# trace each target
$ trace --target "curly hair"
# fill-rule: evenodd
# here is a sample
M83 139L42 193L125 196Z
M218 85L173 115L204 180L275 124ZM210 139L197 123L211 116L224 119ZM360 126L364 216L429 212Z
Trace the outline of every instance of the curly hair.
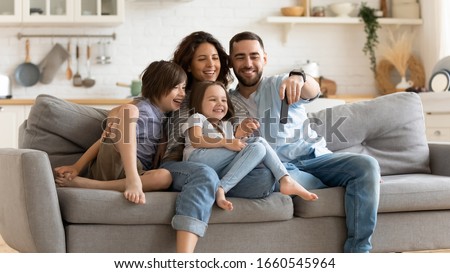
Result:
M229 57L225 50L221 44L215 37L208 33L203 31L198 31L192 33L184 38L179 44L176 49L173 55L172 61L177 64L181 66L186 73L188 77L186 87L186 89L190 90L192 86L193 78L192 74L188 70L191 63L193 59L194 54L199 45L204 43L208 43L213 45L216 49L218 53L221 66L219 74L217 80L222 83L226 86L232 81L232 76L231 72L229 68Z

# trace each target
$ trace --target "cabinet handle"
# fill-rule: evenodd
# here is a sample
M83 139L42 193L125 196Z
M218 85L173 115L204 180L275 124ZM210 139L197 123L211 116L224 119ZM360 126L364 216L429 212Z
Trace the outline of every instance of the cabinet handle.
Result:
M436 136L440 136L441 135L441 131L439 130L437 130L432 133Z

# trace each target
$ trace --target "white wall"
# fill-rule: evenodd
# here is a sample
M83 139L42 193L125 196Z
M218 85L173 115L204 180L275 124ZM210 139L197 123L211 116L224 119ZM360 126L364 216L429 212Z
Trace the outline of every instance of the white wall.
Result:
M190 2L164 0L125 1L126 19L124 24L113 28L83 28L9 27L0 26L0 73L13 76L16 66L23 62L25 57L25 39L17 40L17 33L64 34L110 34L115 32L117 36L111 45L112 65L93 65L92 72L97 84L90 89L71 86L72 82L65 79L66 64L62 65L53 82L49 85L39 84L29 88L24 88L14 84L13 96L16 98L33 97L43 92L65 98L96 97L124 97L128 95L128 89L115 86L116 82L132 82L151 61L170 58L179 41L193 31L202 30L209 32L216 36L228 51L228 41L235 33L246 30L254 31L264 39L269 58L269 63L265 71L267 75L288 71L295 66L310 60L318 62L323 76L337 82L338 94L377 94L373 75L369 67L369 59L362 52L365 36L362 25L294 25L286 44L282 43L282 26L265 23L265 17L272 15L279 15L279 7L297 4L295 0L197 0ZM37 63L43 58L51 48L53 43L59 42L66 47L67 39L31 38L31 54L32 62ZM100 39L79 39L83 52L87 42L95 45ZM313 5L325 5L336 1L312 0ZM81 74L85 76L84 53L82 54ZM379 0L370 0L369 5L376 7ZM76 70L74 57L72 69Z

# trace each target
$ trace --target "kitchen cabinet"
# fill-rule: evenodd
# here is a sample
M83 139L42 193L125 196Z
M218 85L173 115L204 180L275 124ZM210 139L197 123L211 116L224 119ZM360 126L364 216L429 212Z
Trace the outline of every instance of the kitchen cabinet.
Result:
M427 140L429 141L444 142L450 142L450 92L444 92L440 93L432 92L428 92L420 94L423 106Z
M56 23L73 22L73 0L23 0L22 7L23 7L22 14L22 21L25 23Z
M84 23L108 24L121 23L124 21L124 14L125 10L124 5L124 0L74 0L75 2L74 21Z
M117 25L123 23L125 13L124 0L2 0L0 7L0 23L25 25L32 24L33 26L40 25L44 26L56 23L69 26L80 25L111 26Z
M1 0L0 5L0 23L20 23L22 20L22 0Z
M25 120L25 116L28 110L25 106L18 106L2 105L0 101L0 148L18 148L18 129L21 123Z

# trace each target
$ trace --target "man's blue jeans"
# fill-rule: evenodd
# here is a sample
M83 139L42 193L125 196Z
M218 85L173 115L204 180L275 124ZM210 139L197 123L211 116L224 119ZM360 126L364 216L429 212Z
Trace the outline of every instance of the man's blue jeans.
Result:
M345 205L347 232L347 239L344 246L344 252L368 252L372 249L371 242L371 237L376 225L379 200L380 169L377 161L372 157L366 155L346 153L333 153L315 157L313 155L302 157L285 164L291 176L307 189L314 189L328 187L345 187Z

